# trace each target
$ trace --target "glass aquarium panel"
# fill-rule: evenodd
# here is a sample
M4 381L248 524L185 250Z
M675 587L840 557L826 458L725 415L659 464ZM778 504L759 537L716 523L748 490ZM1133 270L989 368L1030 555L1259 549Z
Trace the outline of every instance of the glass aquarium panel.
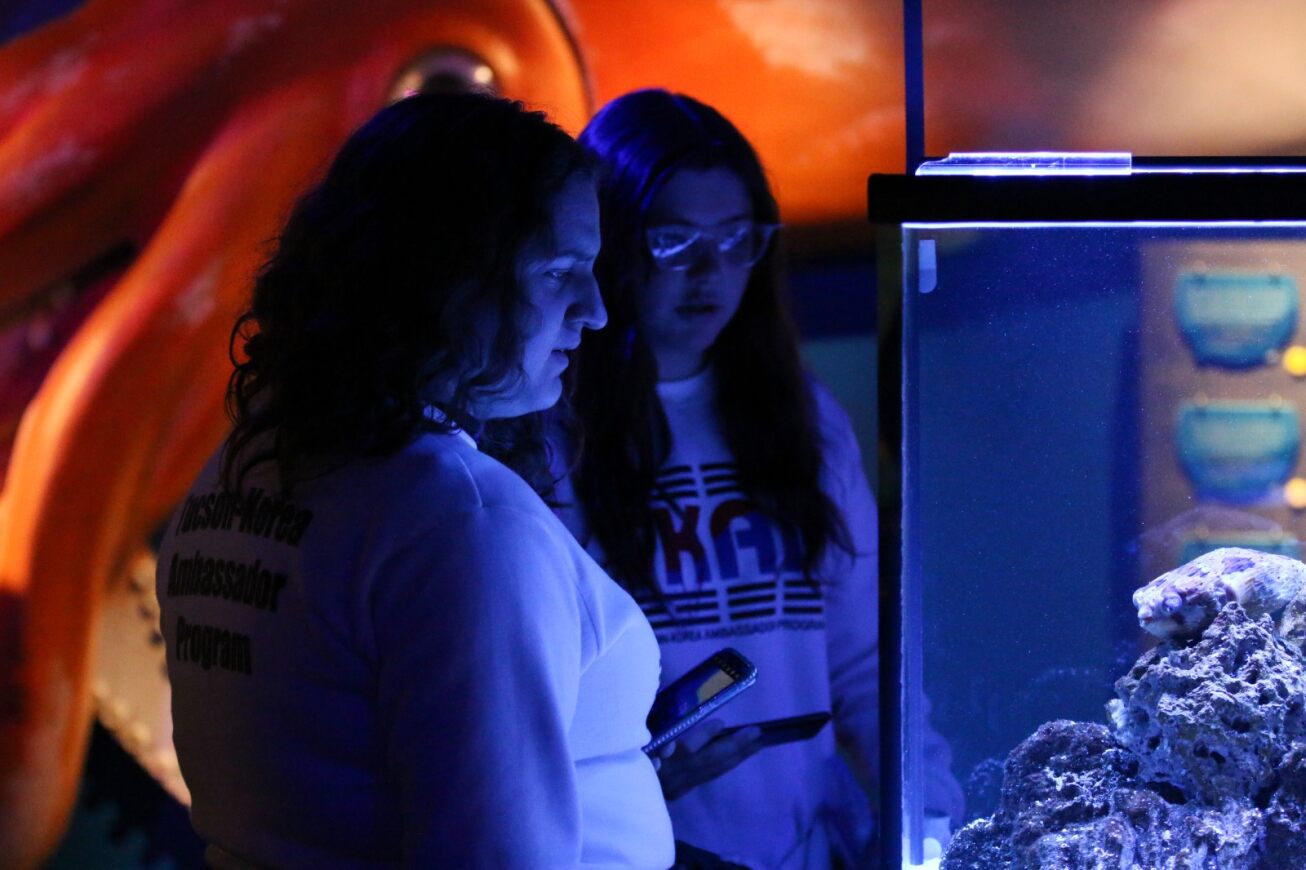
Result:
M1139 586L1215 548L1233 546L1298 558L1306 503L1300 417L1306 402L1306 339L1298 322L1300 288L1306 280L1306 225L1200 224L904 225L902 597L904 865L938 865L941 832L930 803L927 742L936 731L951 748L953 774L965 793L962 825L996 817L1014 751L1087 752L1088 731L1063 734L1045 724L1062 720L1115 727L1107 704L1120 697L1116 684L1158 639L1142 630L1133 594ZM1152 789L1164 805L1192 802L1192 790L1182 783ZM943 860L944 870L987 865L970 860ZM1258 844L1247 849L1263 855L1267 823L1262 818ZM1105 814L1085 810L1085 825ZM1056 787L1079 789L1072 776ZM1062 858L1079 846L1060 844ZM1037 731L1046 746L1027 743ZM1116 751L1110 738L1097 751Z

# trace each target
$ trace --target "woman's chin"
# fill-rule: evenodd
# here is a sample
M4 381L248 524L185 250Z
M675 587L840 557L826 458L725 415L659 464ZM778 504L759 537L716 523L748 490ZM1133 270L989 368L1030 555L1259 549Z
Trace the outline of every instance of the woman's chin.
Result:
M554 375L547 378L545 382L520 391L514 395L483 403L476 415L483 420L507 419L547 410L557 404L563 391L560 375Z

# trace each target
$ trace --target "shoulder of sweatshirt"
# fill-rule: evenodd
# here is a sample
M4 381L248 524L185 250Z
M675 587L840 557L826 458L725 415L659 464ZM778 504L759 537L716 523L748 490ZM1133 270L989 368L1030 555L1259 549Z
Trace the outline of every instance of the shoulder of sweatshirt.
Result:
M324 506L337 505L351 514L384 523L402 540L403 528L418 530L440 524L449 517L493 507L507 507L531 513L549 513L540 498L520 476L457 435L424 434L402 449L387 456L355 463L311 482L304 487L304 499Z

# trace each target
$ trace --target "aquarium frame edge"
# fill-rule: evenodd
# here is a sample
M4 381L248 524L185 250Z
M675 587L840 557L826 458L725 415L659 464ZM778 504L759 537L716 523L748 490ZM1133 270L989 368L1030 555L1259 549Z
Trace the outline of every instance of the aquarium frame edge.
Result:
M901 500L879 499L878 632L880 729L879 837L880 866L885 870L902 870L902 663ZM885 320L895 303L901 309L903 253L901 228L896 225L876 225L875 269L877 310L876 337L880 358L902 360L902 329L890 330ZM902 432L902 369L879 366L877 390L893 389L898 401L879 404L878 432ZM901 437L892 441L876 438L889 459L880 470L879 492L903 492L903 446ZM887 377L897 372L898 384L886 384ZM897 474L896 485L890 486L886 474ZM894 294L882 302L880 294Z
M933 175L871 174L867 183L869 220L874 224L978 222L986 223L1155 222L1303 221L1306 217L1306 174L1288 161L1276 161L1295 171L1257 169L1251 160L1225 162L1227 168L1244 167L1247 171L1223 172L1211 164L1194 165L1194 171L1141 171L1126 175ZM1171 165L1154 161L1156 170Z

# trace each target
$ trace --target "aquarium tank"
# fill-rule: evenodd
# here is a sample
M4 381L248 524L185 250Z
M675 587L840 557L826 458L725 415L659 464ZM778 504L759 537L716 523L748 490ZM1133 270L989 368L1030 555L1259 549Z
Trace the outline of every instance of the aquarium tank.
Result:
M1107 154L960 154L923 164L914 175L872 175L867 191L877 250L881 411L882 859L885 867L1013 868L1200 867L1306 867L1306 617L1296 604L1306 571L1299 561L1306 529L1306 472L1300 447L1306 400L1306 332L1300 319L1306 276L1306 165L1285 161L1216 163ZM941 737L964 808L930 806Z

